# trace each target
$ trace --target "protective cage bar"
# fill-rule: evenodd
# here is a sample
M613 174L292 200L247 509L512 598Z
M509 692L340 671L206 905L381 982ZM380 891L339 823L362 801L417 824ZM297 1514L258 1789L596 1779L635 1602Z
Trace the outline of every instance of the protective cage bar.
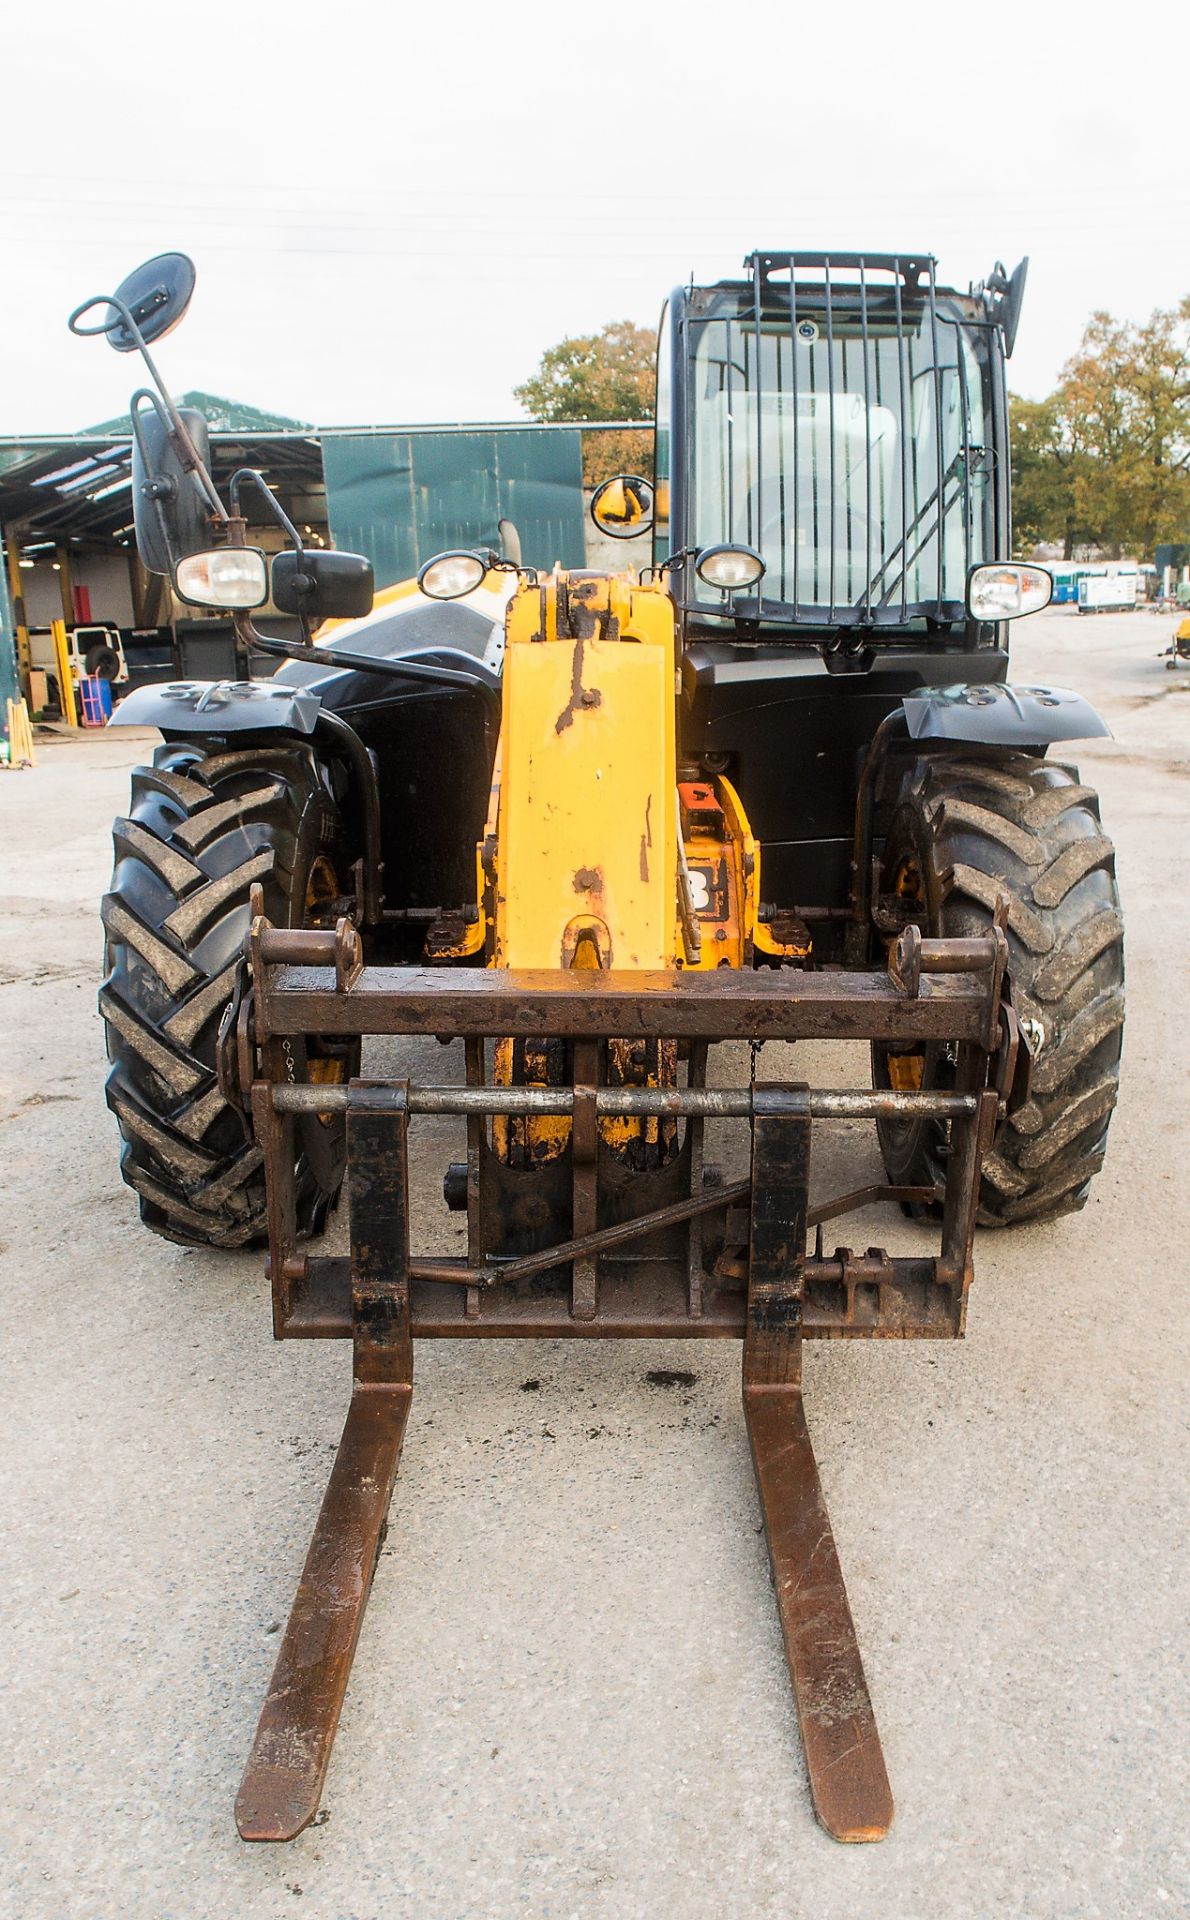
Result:
M726 404L721 455L726 528L698 527L699 540L743 539L770 560L762 597L737 594L732 603L741 618L784 618L808 627L884 629L886 641L921 616L952 624L964 620L966 574L988 545L991 498L977 499L973 481L988 478L986 432L993 403L982 319L969 318L937 281L934 257L760 250L744 261L752 286L735 311L725 301L687 315L687 324L704 343L694 363L698 381L717 375ZM864 431L859 451L836 432L840 380L852 408L862 400ZM872 435L875 414L890 427L896 450L889 462ZM693 436L687 446L686 492L696 498L698 453ZM958 389L957 422L947 439L947 386ZM775 445L765 443L765 404L777 424ZM818 420L823 402L828 425L825 450ZM977 411L967 387L974 376L981 396ZM754 423L746 426L748 397L754 402ZM918 431L928 412L929 432Z
M315 1817L384 1530L410 1407L416 1337L733 1337L742 1340L744 1407L813 1804L823 1826L840 1841L880 1839L892 1820L892 1801L864 1671L802 1405L801 1350L805 1336L961 1334L981 1168L1014 1064L999 1014L1005 943L999 927L983 942L923 943L883 975L703 974L653 977L653 992L608 980L356 967L345 923L324 938L327 966L309 965L311 934L294 935L306 965L287 963L287 937L257 917L249 941L253 977L221 1039L222 1083L248 1101L266 1168L274 1330L279 1337L350 1337L354 1384L343 1435L236 1804L237 1827L246 1840L289 1840ZM857 1027L903 1046L942 1035L955 1039L954 1090L905 1093L779 1085L706 1088L706 1042L767 1021L803 1037L853 1036ZM809 1206L812 1123L881 1113L930 1115L951 1130L945 1191L869 1187ZM333 1007L333 1032L464 1034L468 1086L414 1089L402 1080L296 1087L289 1079L288 1034L318 1031ZM416 1114L458 1114L467 1120L468 1255L456 1261L411 1253L408 1127ZM343 1260L309 1255L296 1240L294 1124L311 1111L345 1116L350 1252ZM934 1257L823 1251L822 1224L876 1201L941 1202L941 1248ZM601 1034L672 1035L676 1009L687 1010L688 1084L671 1088L606 1086ZM483 1036L506 1033L511 1030L575 1039L570 1086L515 1089L487 1083ZM569 1139L552 1167L502 1167L488 1137L487 1115L518 1112L567 1116ZM625 1180L600 1128L633 1113L685 1120L685 1138L668 1159ZM752 1139L748 1178L723 1187L704 1184L701 1132L706 1117L746 1117ZM570 1237L541 1246L509 1197L545 1181L549 1219L571 1219Z

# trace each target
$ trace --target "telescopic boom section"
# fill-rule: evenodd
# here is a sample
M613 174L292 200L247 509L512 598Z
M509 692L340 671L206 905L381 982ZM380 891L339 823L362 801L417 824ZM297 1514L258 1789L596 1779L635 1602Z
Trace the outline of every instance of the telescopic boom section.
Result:
M504 672L494 964L507 968L565 968L583 963L580 948L592 949L587 965L635 970L673 967L682 952L678 902L677 793L675 730L675 628L673 604L666 592L607 579L568 583L559 577L543 591L526 586L510 605Z

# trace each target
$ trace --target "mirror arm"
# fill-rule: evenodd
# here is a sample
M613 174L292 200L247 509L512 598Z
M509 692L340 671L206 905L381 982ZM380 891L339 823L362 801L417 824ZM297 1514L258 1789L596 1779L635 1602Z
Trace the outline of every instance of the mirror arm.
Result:
M112 332L112 321L106 320L102 325L85 327L78 324L85 313L97 305L114 311L133 341L157 389L157 395L150 395L160 414L163 406L169 430L185 466L195 474L220 525L226 521L227 515L210 475L197 451L175 403L158 370L131 309L117 296L93 296L74 310L67 321L71 331L82 336Z
M234 473L229 484L229 494L233 515L240 516L240 498L245 485L251 485L260 495L272 516L281 527L299 558L305 551L301 536L296 526L286 513L271 487L255 469L241 468ZM312 639L312 628L309 615L304 608L299 608L298 617L305 657L310 657L309 650Z
M642 583L653 582L663 573L684 564L687 560L695 558L700 550L695 546L672 552L659 561L642 567L639 571L639 577Z
M420 680L446 687L458 687L478 692L497 705L501 699L499 688L480 675L457 669L435 666L423 661L386 659L347 651L293 643L260 634L248 615L237 616L237 631L243 631L246 641L253 647L268 654L305 664L310 662L338 670L352 670L386 676ZM244 631L238 626L241 617L244 622Z
M229 484L229 494L233 515L240 516L240 498L244 485L251 484L261 496L273 517L282 528L299 557L304 550L302 539L296 527L284 510L271 487L255 469L241 468L234 473Z

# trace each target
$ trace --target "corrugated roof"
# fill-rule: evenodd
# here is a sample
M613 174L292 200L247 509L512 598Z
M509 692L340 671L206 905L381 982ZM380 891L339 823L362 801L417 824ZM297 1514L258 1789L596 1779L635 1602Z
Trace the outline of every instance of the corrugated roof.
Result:
M241 402L197 390L184 392L177 404L200 411L213 431L232 432L290 431L302 433L311 431L310 423L288 416L268 412ZM112 435L131 435L131 417L127 414L82 430L85 437Z
M91 430L74 436L51 437L29 436L0 443L0 526L26 544L72 538L127 546L131 544L131 430L116 431ZM317 436L302 428L287 432L268 425L259 440L251 430L214 430L211 439L212 476L222 492L232 473L243 465L259 469L273 486L309 494L323 489L322 452Z

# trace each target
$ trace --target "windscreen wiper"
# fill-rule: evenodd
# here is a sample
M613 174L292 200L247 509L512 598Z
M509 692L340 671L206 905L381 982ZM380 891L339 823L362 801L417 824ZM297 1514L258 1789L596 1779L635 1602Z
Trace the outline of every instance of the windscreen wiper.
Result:
M967 463L970 457L982 453L982 448L962 447L955 455L942 477L903 532L902 537L877 569L864 596L864 605L870 603L882 578L901 554L903 560L890 582L881 593L877 605L887 606L913 564L936 532L940 538L947 514L962 496L967 483ZM947 488L955 478L960 482L949 500L944 497ZM921 531L921 523L935 506L933 517ZM909 542L916 537L916 543L909 552Z

